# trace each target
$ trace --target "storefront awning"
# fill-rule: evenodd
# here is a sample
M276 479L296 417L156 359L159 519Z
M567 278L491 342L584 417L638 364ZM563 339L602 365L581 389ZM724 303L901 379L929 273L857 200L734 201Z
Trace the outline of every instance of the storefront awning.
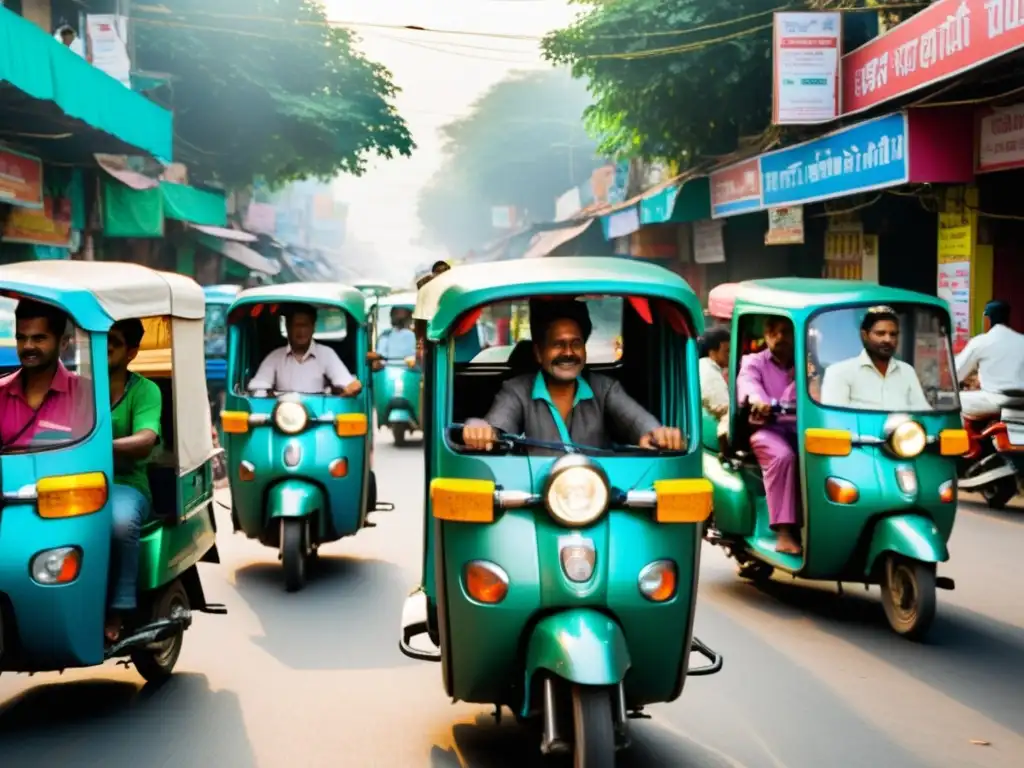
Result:
M0 97L4 105L0 120L0 128L22 135L45 136L46 158L78 161L98 151L116 154L148 154L166 162L173 160L172 114L143 96L134 92L63 45L34 24L8 9L0 7Z
M558 248L582 235L593 223L594 219L587 219L579 223L575 223L570 226L544 231L537 234L522 259L540 258L548 255Z
M225 240L243 243L252 243L258 241L258 237L250 233L235 229L193 224L192 229L207 235Z
M104 233L107 237L163 238L165 219L179 220L195 226L212 227L234 234L234 230L225 230L227 223L226 199L223 194L178 184L154 180L140 174L122 169L111 169L101 162L101 166L111 175L102 178Z
M227 211L226 198L223 193L199 189L181 184L174 184L161 181L160 185L163 201L165 217L193 224L217 227L227 227Z
M280 265L239 242L210 235L199 231L195 236L197 242L252 271L274 276L280 273L281 269Z
M710 189L707 177L695 171L688 171L665 181L613 207L600 218L605 239L609 240L630 235L644 226L652 224L683 223L710 218Z

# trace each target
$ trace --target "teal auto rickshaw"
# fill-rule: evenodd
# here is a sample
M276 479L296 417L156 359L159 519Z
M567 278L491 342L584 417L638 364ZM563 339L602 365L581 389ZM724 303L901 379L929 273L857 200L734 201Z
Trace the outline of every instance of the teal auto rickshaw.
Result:
M395 333L391 326L390 314L395 308L405 309L412 313L415 307L416 293L409 292L380 297L374 306L375 354L371 363L373 371L373 398L378 427L387 426L392 432L395 444L400 447L405 445L408 432L420 429L420 405L422 373L416 361L415 346L415 337L411 329L407 332L411 340L408 349L395 349L397 345L391 340L384 345L387 356L381 357L381 341Z
M213 420L218 427L219 438L223 443L223 436L219 429L220 420L219 415L224 405L227 362L227 314L231 304L241 289L235 285L216 285L204 287L206 310L204 333L205 364L207 387Z
M359 280L352 284L352 287L359 291L367 298L367 307L378 298L389 294L394 290L390 284L386 281L374 278L367 278Z
M331 348L360 383L368 381L369 334L363 294L353 288L335 283L291 283L243 290L235 299L228 316L228 356L226 408L221 414L232 497L232 519L235 531L280 551L287 591L302 589L307 577L307 566L315 559L319 547L372 526L367 515L377 508L376 483L371 466L373 442L368 425L371 413L370 397L365 389L353 397L340 396L327 387L316 393L250 391L249 384L266 356L286 343L284 315L289 305L300 304L313 307L318 311L313 343Z
M914 639L924 635L935 617L937 588L954 589L953 580L937 576L937 564L949 560L947 546L957 510L956 458L967 450L967 436L961 425L947 304L935 297L861 282L789 278L721 285L710 292L710 313L731 323L732 342L729 376L731 395L728 448L723 455L711 417L704 416L704 472L714 485L714 519L708 537L738 561L742 577L766 580L776 570L801 578L880 585L885 614L895 632ZM744 356L761 352L768 318L784 318L793 325L793 401L769 404L779 426L788 423L796 460L796 512L801 527L802 553L776 552L776 535L769 525L769 510L761 468L751 448L751 408L737 398L737 381ZM891 356L882 375L869 351L872 340L861 327L869 310L892 318L878 331L896 334L886 353Z
M71 432L39 420L23 436L0 449L0 482L3 494L0 520L0 670L30 673L98 665L107 659L128 658L147 681L162 681L172 674L194 612L226 614L224 607L207 601L197 566L199 562L219 562L213 504L212 440L202 361L204 303L202 289L189 278L125 263L61 261L36 261L0 266L0 295L14 301L29 299L59 307L70 315L68 333L74 344L78 393ZM107 332L116 320L140 318L146 328L142 348L130 369L157 382L163 395L162 442L151 456L148 471L154 507L141 532L137 611L125 618L123 638L112 646L104 641L104 623L110 578L112 519L109 499L113 473L111 414L107 362Z
M425 370L425 514L422 586L405 601L399 646L408 657L440 663L445 692L455 700L510 708L517 717L540 725L542 753L575 753L575 766L613 766L616 750L629 742L627 722L649 704L675 700L682 692L687 676L718 672L723 660L693 636L702 524L710 513L711 486L701 475L697 337L703 324L696 296L683 279L660 267L626 259L570 257L537 261L526 273L517 262L462 266L434 278L420 290L415 318L426 323ZM663 424L679 426L686 438L686 449L675 453L647 451L625 445L603 449L578 445L537 443L523 435L501 435L497 451L472 453L461 442L461 423L485 414L508 378L541 376L528 335L501 361L457 363L456 341L488 305L515 303L522 312L534 297L567 297L587 301L596 337L623 336L623 355L605 343L589 354L587 374L610 376ZM708 657L710 665L690 667L691 650Z

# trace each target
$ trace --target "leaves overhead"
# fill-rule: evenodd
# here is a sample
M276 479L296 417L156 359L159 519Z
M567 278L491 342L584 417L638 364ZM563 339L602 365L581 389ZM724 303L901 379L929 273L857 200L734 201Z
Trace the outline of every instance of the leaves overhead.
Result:
M477 101L470 114L441 128L444 143L442 165L419 196L419 213L428 246L443 246L458 257L470 248L479 248L502 233L492 227L492 206L513 206L532 220L548 221L554 218L556 197L586 180L601 161L595 156L595 145L582 128L581 116L589 101L584 84L572 79L564 70L517 73L493 86Z
M152 74L170 74L171 82L151 95L174 111L176 158L188 165L195 176L229 184L248 184L256 174L273 184L310 176L325 179L341 173L362 174L369 156L409 155L414 146L408 128L392 104L397 91L389 71L360 54L351 31L328 24L322 5L315 0L219 0L215 6L207 0L161 0L169 14L144 6L133 9L136 69Z

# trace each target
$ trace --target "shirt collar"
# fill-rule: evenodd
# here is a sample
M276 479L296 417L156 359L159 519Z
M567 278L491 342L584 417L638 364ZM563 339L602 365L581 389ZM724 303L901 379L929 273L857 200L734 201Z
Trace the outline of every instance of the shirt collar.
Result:
M711 366L716 372L724 372L724 368L715 361L708 356L701 359L705 360L707 365Z
M306 353L301 356L294 352L289 343L287 354L294 357L299 360L302 361L311 357L316 357L316 341L312 339Z
M879 375L883 375L869 355L865 348L858 357L859 362L861 367L868 367L876 371ZM893 357L890 360L885 376L895 372L902 366L902 362Z
M542 372L538 372L535 379L532 392L532 399L545 401L550 405L554 405ZM593 399L594 395L592 389L586 380L581 376L576 379L577 386L573 403L573 407L583 400Z
M61 394L67 394L70 390L71 375L61 361L58 361L58 365L50 384L49 390ZM24 398L24 391L22 381L22 369L18 368L8 379L8 391Z

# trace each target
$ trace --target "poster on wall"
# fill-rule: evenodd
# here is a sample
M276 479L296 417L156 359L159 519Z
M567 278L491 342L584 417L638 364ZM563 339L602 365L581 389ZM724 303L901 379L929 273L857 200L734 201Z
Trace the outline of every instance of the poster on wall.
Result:
M839 115L841 44L841 14L837 12L780 12L774 14L773 35L773 125L817 124L833 120Z
M949 305L952 322L952 329L954 353L958 354L966 345L970 338L970 261L965 261L939 262L938 269L937 296Z
M769 228L765 235L765 246L778 245L804 244L804 236L803 206L799 205L769 209Z
M43 169L41 160L32 156L6 149L0 149L0 201L10 205L31 208L41 208L43 201Z
M44 198L43 208L38 209L12 207L3 230L3 241L11 243L21 243L62 248L70 248L72 241L72 224L71 201L67 198L56 199L48 196Z
M978 121L977 139L976 172L981 173L1024 167L1024 104L1017 104L1006 107L996 108L987 108L982 112Z
M724 247L723 232L724 222L720 220L705 220L694 223L693 228L693 245L694 261L698 264L722 263L726 261Z
M88 46L88 59L94 66L130 88L131 84L131 63L128 51L128 17L112 14L89 14L86 18L86 34Z

